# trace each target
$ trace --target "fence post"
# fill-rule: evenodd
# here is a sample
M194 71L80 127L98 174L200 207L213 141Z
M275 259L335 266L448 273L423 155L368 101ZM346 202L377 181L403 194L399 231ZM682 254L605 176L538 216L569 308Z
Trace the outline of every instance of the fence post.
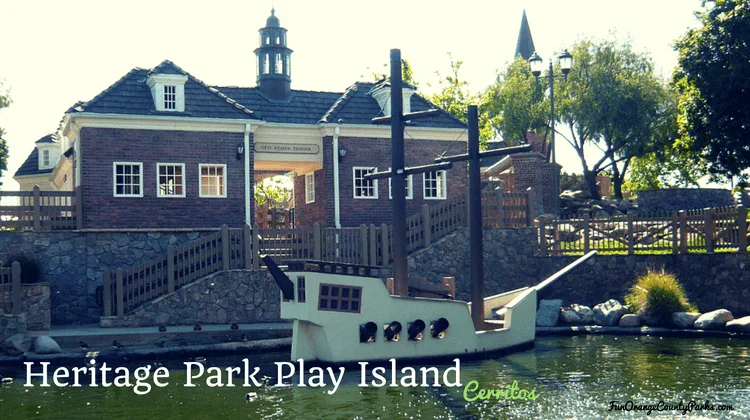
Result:
M747 231L746 212L746 208L743 204L737 207L738 211L737 221L738 229L738 252L743 254L747 252Z
M685 255L688 251L688 245L687 240L688 242L687 227L687 215L685 210L679 210L680 228L680 252Z
M540 216L539 223L539 236L540 252L541 256L547 256L546 232L545 219Z
M502 228L505 227L504 220L503 196L503 190L501 189L496 190L496 191L498 207L498 219L497 224L498 228Z
M168 289L168 293L174 292L176 290L175 273L175 258L176 252L174 247L169 247L167 251Z
M82 202L82 195L81 188L77 187L75 189L75 209L76 229L79 230L83 229Z
M41 230L41 197L39 185L35 185L33 191L33 231L37 232Z
M123 271L120 267L116 271L116 291L117 297L116 304L117 316L122 317L124 314L124 280Z
M583 222L584 244L584 255L590 251L590 216L588 212L585 212L583 216Z
M21 313L21 267L19 262L15 261L11 265L11 276L12 280L11 291L12 314L16 315Z
M222 256L223 270L228 271L230 267L230 261L231 259L230 254L229 233L229 229L227 225L222 225L221 229L222 245Z
M106 269L102 272L103 290L103 296L104 316L107 317L112 316L112 306L111 281L111 275L110 270Z
M374 224L370 224L369 229L369 239L370 243L369 247L370 257L369 256L370 261L370 265L377 266L377 235L376 228Z
M470 224L470 220L471 214L469 206L470 200L469 194L469 190L467 187L465 195L465 204L464 209L466 217L465 218L465 227L469 228Z
M252 267L256 270L260 268L260 229L257 224L253 224L252 232L251 237L252 235Z
M368 247L367 234L368 230L366 225L362 224L360 226L360 263L363 265L368 265Z
M526 191L526 206L527 226L533 226L534 221L536 217L535 195L532 187L528 187Z
M425 203L422 207L422 225L423 237L424 241L423 244L425 248L430 246L432 241L431 234L430 206Z
M318 261L322 259L321 256L322 243L321 238L321 227L319 223L315 223L313 226L313 259Z
M708 208L704 210L704 225L705 245L707 253L713 253L714 249L713 239L714 235L713 216L713 208Z
M252 258L253 254L252 239L252 230L249 224L245 224L243 227L243 234L244 260L244 267L247 271L252 269Z
M388 240L389 234L389 230L387 225L383 223L381 226L382 248L382 252L383 266L387 266L390 260L389 255L389 245Z
M673 212L671 219L672 227L672 254L678 254L679 250L679 235L678 237L679 221L678 216L676 212Z
M633 227L633 213L628 211L627 216L627 223L628 245L628 255L634 255L634 249L635 233Z

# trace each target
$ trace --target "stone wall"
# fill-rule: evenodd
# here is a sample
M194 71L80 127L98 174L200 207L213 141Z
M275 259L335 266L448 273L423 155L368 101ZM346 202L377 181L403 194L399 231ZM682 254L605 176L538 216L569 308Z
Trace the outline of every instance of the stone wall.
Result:
M103 311L97 288L102 285L101 272L105 269L127 268L156 257L166 255L168 246L177 246L215 232L208 231L115 232L23 232L0 232L0 260L7 261L20 254L35 258L40 270L41 281L50 283L51 319L53 325L71 324L98 323Z
M725 308L736 314L750 314L750 258L746 255L723 253L712 254L612 256L597 256L554 284L547 293L551 297L563 299L564 304L579 303L593 306L610 298L622 300L637 277L648 269L664 269L675 274L686 290L689 300L694 303L703 311ZM537 257L537 242L535 228L523 229L485 230L484 249L485 295L490 295L517 288L537 284L575 260L577 257ZM456 276L457 298L464 300L470 299L469 278L469 249L468 230L464 229L440 240L431 247L418 251L408 258L410 278L426 277L433 282L438 282L442 276Z
M22 334L27 332L26 323L26 313L22 313L17 315L7 314L0 314L0 343L10 337L16 334Z
M143 327L147 326L239 323L278 321L280 316L280 293L278 287L268 272L259 271L231 270L212 275L194 282L179 289L174 293L159 298L138 308L134 312L123 317L114 317L102 318L101 327Z
M21 299L22 312L26 313L26 320L27 330L32 331L45 331L50 329L51 323L50 283L35 283L33 284L23 284Z
M638 193L638 200L639 212L642 214L669 213L681 210L700 209L710 207L720 207L733 205L734 201L731 192L726 189L702 188L674 188L672 189L665 189L643 190Z

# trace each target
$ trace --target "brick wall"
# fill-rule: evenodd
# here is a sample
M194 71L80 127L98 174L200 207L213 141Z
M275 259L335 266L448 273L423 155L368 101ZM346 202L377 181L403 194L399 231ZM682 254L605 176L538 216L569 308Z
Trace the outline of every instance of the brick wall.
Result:
M232 227L243 226L245 217L244 157L237 159L236 153L237 145L243 141L243 133L170 131L92 128L82 128L81 133L81 176L84 228L159 228L216 227L226 224ZM113 197L113 161L143 162L143 197ZM185 163L186 198L157 198L156 163ZM199 165L203 163L226 164L227 198L199 198ZM252 138L251 145L244 153L253 153ZM250 167L250 179L255 178Z
M326 210L328 198L327 194L325 170L323 169L314 172L314 183L315 195L314 202L306 204L305 173L294 177L295 208L303 215L295 214L295 222L297 227L307 227L314 223L318 223L322 226L326 226ZM333 195L329 198L333 201Z
M518 154L512 156L512 163L514 170L513 179L514 185L511 190L515 192L522 192L531 187L536 191L539 202L543 207L545 213L552 212L554 208L556 195L554 191L553 173L553 165L544 161L544 156L534 153L527 154Z

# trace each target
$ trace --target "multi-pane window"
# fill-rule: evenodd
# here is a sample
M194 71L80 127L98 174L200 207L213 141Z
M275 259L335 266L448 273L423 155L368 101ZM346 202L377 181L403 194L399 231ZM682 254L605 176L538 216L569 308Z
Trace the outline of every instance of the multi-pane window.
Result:
M378 199L377 184L377 180L364 180L364 175L375 172L375 168L355 167L353 169L353 182L354 198Z
M275 55L275 66L274 70L275 74L281 74L283 70L282 55L278 53L273 55Z
M305 203L313 203L315 200L315 182L314 173L310 173L305 175Z
M44 167L48 167L50 164L50 154L49 150L45 150L42 152L43 160L43 165Z
M359 287L328 284L320 284L319 303L318 310L359 313L361 305L361 288Z
M424 199L445 199L447 195L446 186L446 172L441 170L441 171L426 172L424 175Z
M126 162L113 162L113 194L117 197L142 197L142 163Z
M413 197L413 185L412 183L413 175L408 175L405 180L405 189L406 199L412 199ZM389 199L392 199L392 177L389 177Z
M164 85L164 109L169 110L176 110L176 85Z
M199 165L200 177L200 197L226 197L226 180L225 175L226 169L226 165L206 165L203 164Z
M306 284L305 277L303 276L297 276L297 301L298 303L302 303L306 302Z
M184 164L157 164L157 196L162 197L185 197L185 187Z

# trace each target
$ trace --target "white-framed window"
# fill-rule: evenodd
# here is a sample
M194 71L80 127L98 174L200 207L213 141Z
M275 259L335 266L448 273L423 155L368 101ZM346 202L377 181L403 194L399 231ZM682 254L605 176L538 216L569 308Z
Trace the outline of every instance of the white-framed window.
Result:
M286 66L286 75L291 75L291 64L290 55L288 54L287 53L285 58L286 58L285 62Z
M113 195L116 197L143 197L143 187L142 162L113 162Z
M405 180L405 185L406 199L413 199L413 175L408 175ZM392 177L389 177L389 199L392 199Z
M200 178L199 193L199 197L207 197L226 198L226 164L200 164L199 167Z
M50 164L50 151L48 150L44 150L42 151L43 161L43 165L44 167L48 167Z
M305 203L313 203L315 200L315 180L314 173L309 173L305 175Z
M185 197L185 164L167 163L157 163L157 197Z
M267 52L264 56L263 70L263 74L269 74L270 72L270 54L268 53Z
M377 180L364 180L364 175L375 172L376 168L368 167L353 167L353 194L354 198L367 199L378 199L378 184Z
M447 195L446 173L443 169L439 171L433 171L424 173L423 182L423 187L424 199L445 199Z
M164 85L164 110L175 110L177 102L176 95L177 90L176 85Z
M282 74L283 68L282 58L282 54L278 53L273 55L275 55L275 62L274 73L277 74Z

